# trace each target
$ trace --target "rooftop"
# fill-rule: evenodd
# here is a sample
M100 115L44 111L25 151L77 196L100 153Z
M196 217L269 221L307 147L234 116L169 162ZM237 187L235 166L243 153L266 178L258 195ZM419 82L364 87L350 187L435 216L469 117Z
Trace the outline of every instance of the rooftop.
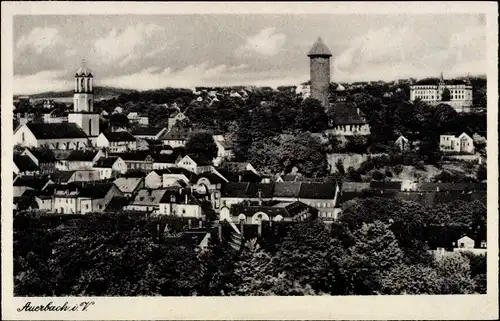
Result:
M103 132L103 134L106 138L107 140L111 142L125 142L136 141L136 139L133 135L128 132L124 131L117 131L115 132L110 131L106 132Z
M26 125L29 129L34 135L38 139L50 139L73 138L87 138L87 136L83 130L75 123L27 123Z
M93 167L98 168L112 168L112 167L119 158L120 157L112 156L111 157L105 158L103 157L98 160L97 161L94 165Z
M308 54L309 57L319 56L319 57L323 56L324 57L331 57L332 55L331 51L328 48L324 43L321 37L319 37L315 43L313 45Z
M356 125L361 124L366 124L366 122L360 114L358 114L357 107L355 103L349 102L337 102L332 104L330 108L330 112L333 117L334 125L350 125L352 124Z

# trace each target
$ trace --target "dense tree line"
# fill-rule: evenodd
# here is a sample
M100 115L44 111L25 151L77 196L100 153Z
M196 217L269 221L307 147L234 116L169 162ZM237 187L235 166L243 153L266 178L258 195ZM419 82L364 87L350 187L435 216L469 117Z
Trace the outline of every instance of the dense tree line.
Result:
M199 252L195 244L173 241L158 232L158 219L124 213L120 214L91 214L87 216L39 216L20 213L14 217L14 266L15 294L20 296L103 295L111 296L156 295L318 295L432 294L484 293L486 286L486 257L469 254L456 254L437 259L428 253L429 248L439 246L447 247L465 233L478 241L485 237L486 207L478 202L454 202L437 206L424 206L416 203L370 197L357 199L345 203L339 221L329 226L317 221L285 225L269 230L259 239L248 238L240 251L213 236L207 250ZM170 223L169 234L174 235L183 229L184 223Z

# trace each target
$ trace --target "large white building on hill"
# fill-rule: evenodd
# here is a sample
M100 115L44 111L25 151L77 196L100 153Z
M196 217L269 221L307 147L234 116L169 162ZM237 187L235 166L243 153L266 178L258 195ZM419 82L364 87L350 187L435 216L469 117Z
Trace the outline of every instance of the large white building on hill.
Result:
M472 85L469 80L444 80L443 74L441 73L440 79L433 78L423 79L410 86L410 100L413 101L419 99L428 104L433 105L437 105L441 103L447 104L454 108L458 112L462 112L467 110L467 108L472 106ZM443 93L445 89L449 90L450 95L449 100L443 100Z

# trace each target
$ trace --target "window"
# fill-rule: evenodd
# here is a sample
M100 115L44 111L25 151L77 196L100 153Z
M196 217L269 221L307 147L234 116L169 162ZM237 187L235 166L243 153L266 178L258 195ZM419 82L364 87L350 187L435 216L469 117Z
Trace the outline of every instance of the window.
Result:
M89 209L89 205L87 203L86 205L86 209Z
M68 204L68 199L66 199L66 204Z
M25 142L25 133L24 132L21 134L22 138L22 142Z

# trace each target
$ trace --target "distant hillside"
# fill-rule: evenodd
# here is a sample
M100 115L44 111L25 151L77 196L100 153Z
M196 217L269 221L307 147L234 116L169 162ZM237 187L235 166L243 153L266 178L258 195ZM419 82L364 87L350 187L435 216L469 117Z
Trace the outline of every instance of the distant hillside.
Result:
M94 89L94 99L109 99L113 97L116 97L122 94L129 94L137 91L136 90L126 89L111 87L103 87L96 86ZM67 90L69 91L64 91L52 92L54 91L30 95L28 95L34 99L47 98L73 97L73 90ZM16 96L13 97L16 98Z

